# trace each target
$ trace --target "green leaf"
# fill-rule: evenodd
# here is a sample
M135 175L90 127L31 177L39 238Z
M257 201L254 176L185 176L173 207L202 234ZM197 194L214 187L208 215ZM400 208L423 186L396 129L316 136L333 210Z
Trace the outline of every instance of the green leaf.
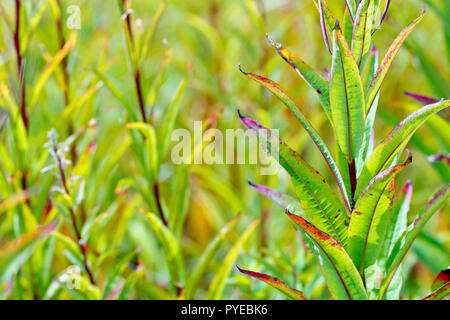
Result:
M441 287L443 285L449 282L450 282L450 268L447 268L447 269L440 271L433 282L432 287L432 289L437 289Z
M391 282L399 267L413 243L423 228L426 223L446 201L450 195L450 185L447 185L438 192L433 197L421 211L418 217L408 229L406 233L398 242L400 244L400 248L392 259L390 259L389 269L381 287L379 298L383 299Z
M168 267L171 277L172 281L172 285L178 284L184 285L184 277L185 277L182 257L179 244L175 237L167 227L163 225L159 217L152 213L147 213L146 215L153 231L160 242L163 246Z
M33 250L39 242L49 236L56 226L58 222L52 222L50 224L36 228L35 230L21 236L10 242L8 242L0 247L0 283L9 280L25 262L27 262L33 252Z
M297 73L305 82L315 90L319 97L319 99L325 112L331 123L333 123L332 118L330 106L329 85L328 81L311 67L307 64L301 59L293 54L288 50L282 47L282 45L276 42L267 35L266 36L270 44L276 48L278 53ZM278 97L284 102L281 97L276 94L276 91L272 91L269 86L265 86L270 90ZM260 83L264 85L261 81Z
M147 154L148 166L152 175L153 181L156 181L158 176L159 168L160 163L159 162L157 142L157 138L154 127L148 123L140 122L135 122L131 123L127 123L126 127L130 129L137 129L146 137L145 142L147 150Z
M61 62L69 53L74 47L76 43L77 36L77 32L72 32L68 40L64 45L49 62L39 76L37 81L33 88L33 92L29 106L30 110L32 110L38 101L41 93L44 88L47 81L50 76L57 67Z
M364 300L368 298L361 278L354 264L342 245L331 236L318 229L313 225L301 217L288 213L288 216L293 220L297 227L307 235L314 247L313 251L322 267L322 271L327 283L329 290L335 299Z
M362 61L365 54L369 52L370 47L371 43L371 35L373 20L373 15L375 12L374 0L362 0L359 5L356 13L356 17L353 30L352 37L351 49L352 53L356 60L358 67L360 67Z
M335 23L336 21L326 1L327 0L321 0L322 4L321 3L321 8L320 7L318 3L318 0L314 0L314 2L316 6L319 11L319 14L322 14L320 13L322 7L323 12L323 16L325 23L327 27L330 32L334 29Z
M386 139L377 146L365 165L364 166L358 179L355 195L359 195L361 191L365 188L371 179L386 168L392 165L394 160L397 155L409 141L416 130L432 115L450 106L450 101L447 100L423 107L410 115L396 126L388 135Z
M445 283L442 287L438 289L434 292L430 294L423 298L423 300L442 300L450 295L450 282Z
M150 25L146 30L143 36L143 44L140 50L140 51L139 60L140 58L139 66L141 66L148 57L147 57L150 47L153 38L157 27L160 21L162 16L166 9L169 1L167 0L163 0L160 4L157 10L153 16L152 17Z
M277 278L266 274L251 271L242 269L237 265L238 270L242 273L264 282L277 289L287 297L292 300L308 300L304 294L304 293L288 286Z
M223 227L210 243L203 253L199 258L197 263L194 268L190 276L187 281L183 299L190 300L194 298L196 290L198 289L198 285L201 278L209 264L210 264L214 254L215 254L222 244L230 232L234 231L236 224L240 217L240 214L239 214Z
M309 220L317 226L337 239L342 244L346 242L346 225L348 221L344 205L319 172L314 169L296 152L289 147L270 130L256 122L239 114L241 119L247 128L255 132L264 148L281 164L290 175L298 197L305 212Z
M225 285L225 283L231 271L231 268L237 258L239 253L244 245L259 223L259 220L255 220L254 222L250 224L244 232L230 250L217 271L215 276L209 289L208 294L206 298L208 300L217 300L221 298Z
M359 151L362 144L364 128L365 128L365 109L363 88L358 66L344 37L338 23L337 24L334 32L333 53L333 60L331 72L330 97L332 115L337 139L342 151L347 156L349 161L358 157Z
M383 243L389 211L392 201L394 189L394 178L398 173L411 163L412 157L409 152L409 157L404 163L385 170L372 179L368 185L362 192L357 201L350 220L350 224L348 230L348 245L346 249L352 259L363 276L366 268L372 265L375 261Z
M379 94L378 94L374 102L372 107L367 114L366 117L364 133L362 144L359 155L359 158L357 162L357 176L359 176L364 165L367 160L370 156L373 151L373 143L371 147L370 141L374 123L377 110L378 106ZM365 73L363 84L366 92L370 83L368 79L373 77L378 67L378 58L379 54L377 50L373 46L369 59Z
M160 156L159 163L163 161L164 156L166 155L172 133L174 129L177 116L181 105L179 102L181 96L187 83L187 79L185 77L180 83L169 106L166 112L166 118L163 125L161 133L161 137L162 143L161 141L159 152Z
M273 201L278 205L285 210L290 210L288 211L297 215L304 216L304 212L299 201L296 199L288 195L273 189L267 187L262 185L258 185L254 184L249 181L249 185L266 197Z
M391 255L395 245L407 228L407 217L410 207L411 200L413 188L410 180L408 180L401 190L397 195L393 202L392 210L387 218L387 229L383 245L383 248L379 258L384 263L386 263L386 259Z
M138 118L132 106L125 97L109 78L99 70L97 68L93 70L98 79L102 81L109 90L121 103L126 110L131 121L137 121Z
M367 109L370 110L372 106L384 80L397 54L407 37L418 24L422 19L425 13L425 10L421 15L410 24L401 31L388 50L383 59L371 83L366 96L366 101Z
M171 194L177 195L169 204L169 225L177 239L181 239L184 225L185 225L186 216L188 208L191 189L190 184L189 176L190 172L189 167L184 165L178 165L175 172L173 177L173 181L171 185Z
M349 207L345 184L337 165L325 143L317 132L305 116L301 110L294 102L279 86L279 85L271 80L255 74L245 72L240 69L243 74L256 81L265 87L284 103L299 120L311 138L327 164L337 184L346 207L346 208L349 213Z

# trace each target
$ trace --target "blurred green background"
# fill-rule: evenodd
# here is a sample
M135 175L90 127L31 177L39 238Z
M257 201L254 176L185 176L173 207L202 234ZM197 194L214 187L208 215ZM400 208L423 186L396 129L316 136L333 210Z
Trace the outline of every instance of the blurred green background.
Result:
M170 151L163 154L156 178L163 213L169 221L168 229L149 221L145 213L158 211L138 154L147 148L144 140L131 136L126 124L132 121L123 104L111 88L116 87L138 116L139 104L125 46L123 14L117 1L81 0L44 1L22 0L23 36L42 8L42 15L26 43L24 74L29 104L43 73L61 48L61 36L58 32L57 7L61 14L63 39L67 41L72 31L64 25L70 17L69 6L79 6L81 23L75 46L65 58L70 86L65 90L65 73L59 62L46 80L33 109L29 109L30 127L21 152L14 152L18 143L11 137L12 125L4 112L1 116L0 251L5 261L0 267L7 276L0 278L0 296L4 299L56 299L67 298L156 299L163 298L282 299L277 291L238 273L234 264L274 275L316 299L329 298L319 267L304 247L282 210L248 186L248 180L294 195L287 174L260 176L259 165L174 165L170 160ZM155 20L155 14L164 9L150 42L142 44L149 49L142 62L141 79L147 109L151 114L158 139L164 139L166 116L172 108L180 108L173 128L193 129L194 120L203 120L205 125L221 130L242 128L236 110L253 117L268 127L279 129L285 141L324 174L329 171L292 114L266 91L242 75L237 66L277 81L290 95L333 150L333 134L314 92L276 53L266 40L266 33L318 70L330 69L331 57L323 42L318 12L313 0L261 1L257 0L199 1L147 1L133 0L131 21L135 39L141 39ZM398 122L421 105L404 94L405 90L439 98L450 98L450 6L446 0L412 1L393 1L386 20L373 39L382 57L397 33L420 13L422 3L428 8L424 19L401 50L383 86L375 128L375 142L379 143ZM66 173L81 177L85 187L73 184L81 200L74 208L87 248L87 257L97 284L72 291L54 280L72 265L83 265L79 246L76 242L67 211L70 201L51 189L59 179L40 170L53 162L45 146L48 130L56 129L59 142L75 133L75 140ZM420 298L427 293L436 274L449 264L449 211L445 208L429 222L407 258L404 277L409 279L402 292L403 298ZM448 177L442 174L445 164L431 164L426 157L441 152L447 140L438 123L430 122L417 132L409 145L415 161L395 183L399 187L411 178L414 188L410 219ZM8 91L18 106L19 88L13 35L15 23L15 1L5 0L1 2L0 77L3 94L0 107L6 110ZM11 241L58 217L58 231L29 247L11 246ZM215 248L207 247L239 211L242 216ZM335 16L343 16L345 1L329 1ZM260 217L260 223L247 239L241 237L250 224ZM24 196L19 181L25 173L30 197ZM182 80L187 82L177 99L177 91ZM214 249L210 258L202 255L208 248ZM204 270L197 269L202 258L206 259ZM192 282L194 271L200 271L198 281Z

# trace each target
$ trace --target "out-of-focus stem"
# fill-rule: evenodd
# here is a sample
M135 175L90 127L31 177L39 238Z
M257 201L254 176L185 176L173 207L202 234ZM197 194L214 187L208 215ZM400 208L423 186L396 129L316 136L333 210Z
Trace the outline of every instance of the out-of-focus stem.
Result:
M70 103L70 76L68 70L68 54L61 60L61 66L63 77L64 84L63 91L64 101L66 108ZM56 21L57 31L58 35L59 47L61 50L65 44L65 40L62 20L61 17L63 11L62 9L61 0L57 1L61 13L60 17ZM76 146L75 140L70 147L70 153L73 163L75 163L77 159ZM72 119L69 119L68 128L68 134L70 137L74 132L74 125Z
M147 123L147 117L145 109L145 105L142 88L141 81L141 74L140 67L136 65L136 68L132 67L133 78L134 78L136 92L138 99L139 106L143 122ZM126 31L128 34L132 45L134 50L134 38L131 19L131 13L128 9L129 5L129 0L123 0L123 6L125 11L124 13L126 17ZM129 57L131 62L132 53L128 52Z
M87 254L86 249L86 245L82 242L81 233L77 225L76 218L74 210L72 206L70 206L69 209L72 225L74 229L77 240L77 242L83 257L83 264L86 271L90 280L91 284L95 285L96 284L92 273L88 265ZM57 160L58 168L61 180L65 192L70 198L70 192L68 188L63 166L61 158L58 154L58 151L56 145L54 145L53 150L55 154Z
M23 122L27 131L29 127L29 120L26 111L26 87L24 73L24 57L22 56L20 44L20 33L21 17L20 13L21 9L21 0L15 0L16 18L16 22L14 34L14 44L16 53L17 63L17 73L18 81L20 89L20 110Z

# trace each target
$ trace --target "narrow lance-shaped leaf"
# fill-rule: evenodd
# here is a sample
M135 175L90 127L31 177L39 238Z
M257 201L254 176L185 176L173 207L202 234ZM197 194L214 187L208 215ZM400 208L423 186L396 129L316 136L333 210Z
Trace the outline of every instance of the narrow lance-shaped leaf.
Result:
M301 59L293 54L288 50L286 49L280 44L271 39L269 35L266 35L268 40L270 44L276 48L278 53L297 73L301 78L305 81L315 90L319 97L321 104L331 123L333 124L332 119L330 106L329 85L328 81L321 75Z
M30 110L32 110L36 104L45 85L48 79L55 69L74 47L76 42L77 36L77 32L72 32L68 40L60 50L56 54L53 58L46 66L40 75L34 87L34 88L30 103Z
M273 201L279 206L285 210L289 210L289 212L302 216L304 215L304 212L299 201L296 199L288 195L278 191L262 185L253 184L253 183L249 181L249 185L259 192L261 194Z
M319 7L319 0L314 0L314 4L315 4L318 10L321 17L323 16L324 21L328 30L328 31L332 32L336 21L326 1L327 0L321 0L321 4Z
M332 115L338 142L342 150L349 160L357 158L362 143L362 139L365 126L365 113L363 89L358 67L349 47L337 22L334 33L333 56L333 60L331 72L330 97Z
M388 12L391 0L387 0L383 13L378 26L376 27L372 33L372 35L380 28L386 17Z
M450 106L450 101L441 101L437 103L423 107L410 115L396 126L380 144L376 148L364 166L359 177L355 195L359 195L361 191L365 188L371 179L383 170L391 165L397 155L409 141L416 130L432 115Z
M432 287L432 289L437 289L441 287L445 284L449 282L450 282L450 267L440 272L439 273L433 282Z
M447 297L450 296L450 282L448 282L432 293L423 298L423 300L442 300Z
M283 142L275 133L251 119L244 117L238 114L246 127L255 132L264 148L279 162L290 175L298 197L301 203L302 208L310 221L323 230L331 234L341 243L345 243L346 239L346 225L349 219L345 213L345 208L343 204L318 171L312 168L302 157Z
M210 287L207 296L206 300L216 300L221 298L225 283L231 271L231 267L234 263L237 258L239 253L246 242L258 225L260 221L256 220L250 224L244 232L233 246L228 253L216 274Z
M308 236L314 246L313 251L322 267L323 274L327 282L327 284L332 294L335 299L367 299L367 297L362 280L356 268L351 259L341 244L328 234L318 229L308 221L298 216L288 213L288 216L293 220L295 224L302 232Z
M425 9L422 14L410 24L401 31L388 50L383 59L372 81L366 96L367 109L370 110L378 92L397 54L407 37L423 18L425 11Z
M45 226L38 227L33 231L23 235L20 237L0 247L0 283L9 280L20 267L24 263L28 260L33 252L33 248L43 239L48 236L53 231L57 224L57 222L53 222Z
M152 213L147 213L146 216L151 227L155 233L156 237L157 237L164 248L167 263L170 273L172 281L172 286L176 283L184 284L184 276L185 278L183 262L181 255L179 243L175 237L169 229L164 225L159 217Z
M371 266L375 261L379 253L382 246L386 228L387 218L392 201L394 189L393 181L395 176L402 170L411 163L412 159L410 152L408 158L404 163L385 170L372 179L369 184L362 192L357 201L350 220L350 224L348 230L348 242L347 251L362 275L366 267Z
M382 252L379 259L384 260L391 254L394 247L396 243L400 238L402 234L406 231L407 227L407 215L409 211L410 207L411 200L413 188L410 180L408 180L394 200L393 208L390 215L388 219L386 235L384 241Z
M408 229L407 233L399 240L402 244L400 248L392 259L392 263L389 264L389 268L380 290L380 299L383 299L391 282L399 267L412 245L414 241L422 230L424 226L428 221L447 200L450 195L450 185L446 185L446 186L433 196L433 197L421 211L418 217Z
M353 29L351 47L353 56L354 56L359 68L361 65L364 55L369 52L371 42L371 38L370 34L372 29L372 24L373 20L372 16L375 11L374 4L374 0L363 0L359 4Z
M198 284L208 265L211 261L213 256L217 251L220 247L230 232L233 231L241 215L238 213L231 221L222 228L218 234L210 243L198 260L198 261L187 281L184 295L184 299L188 300L193 299L196 291L199 286Z
M303 292L295 289L288 286L278 278L261 273L251 271L243 269L237 266L238 270L242 273L264 282L277 289L287 297L292 300L307 300L307 299Z
M431 97L414 93L406 91L405 90L405 95L406 95L419 102L425 105L431 104L439 102L439 100Z
M349 14L352 21L352 23L354 23L354 19L356 11L355 4L355 2L351 0L345 0L346 6Z
M271 80L255 74L245 72L240 69L243 74L256 81L265 87L284 103L299 120L311 138L327 164L339 189L341 195L347 211L350 214L349 206L349 202L345 188L345 184L337 165L325 143L320 136L305 116L301 110L289 96L280 88L278 84Z
M325 44L329 52L331 53L331 49L330 47L328 35L327 31L325 14L323 6L322 0L318 0L319 9L320 15L320 20L321 28Z
M373 131L373 127L378 106L378 102L379 94L378 94L373 106L366 116L364 133L363 140L359 155L359 159L357 162L357 177L359 176L364 165L366 161L373 151L373 144L371 149L369 150L372 135ZM369 77L372 78L375 72L378 67L378 58L379 54L374 45L371 50L371 54L367 65L367 69L365 73L365 79L366 81ZM370 83L363 83L365 87L366 91Z

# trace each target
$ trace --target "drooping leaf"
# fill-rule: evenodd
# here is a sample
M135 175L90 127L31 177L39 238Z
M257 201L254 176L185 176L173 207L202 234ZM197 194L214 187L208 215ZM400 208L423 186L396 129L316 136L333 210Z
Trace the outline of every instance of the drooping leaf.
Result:
M350 220L350 224L348 230L348 245L346 249L361 274L364 274L364 270L375 262L382 246L389 214L389 209L391 205L394 189L393 181L396 175L407 166L411 163L412 159L410 152L408 159L402 164L390 168L382 172L373 178L368 185L362 192L357 201Z
M350 159L357 159L362 142L363 134L365 126L365 109L363 88L358 66L346 40L345 39L338 23L337 24L334 32L333 53L333 60L331 72L330 95L330 102L336 137L342 151Z
M341 243L345 243L346 239L346 225L348 221L344 205L333 191L319 172L314 169L296 152L288 146L275 134L270 130L251 119L245 117L239 114L242 121L247 128L255 132L264 148L273 156L290 175L298 197L308 219L318 227L332 235Z
M267 187L262 185L253 184L250 180L248 184L260 193L276 203L278 205L285 210L289 210L289 212L302 216L304 215L304 212L299 201L296 199L288 195L273 189Z
M392 280L398 269L412 245L414 241L430 218L431 218L450 196L450 185L447 185L436 193L423 209L422 209L414 223L408 227L408 229L395 246L400 249L394 251L395 255L388 260L388 271L381 287L379 298L383 299Z
M380 144L376 148L364 166L358 179L355 195L358 196L372 178L388 167L391 166L395 158L407 144L414 133L430 116L450 106L450 101L442 101L435 104L426 106L414 112L396 126Z
M305 116L301 110L289 96L280 88L278 84L267 78L254 74L246 72L240 69L242 73L264 86L285 104L297 118L305 129L311 138L327 164L337 184L344 202L348 209L348 200L344 182L337 165L324 141Z
M406 95L419 102L425 105L433 104L439 102L439 100L428 96L427 96L406 91L405 90L405 95Z
M332 124L332 119L330 105L329 86L328 81L321 75L301 59L293 54L288 50L283 47L267 35L267 38L270 44L276 48L278 53L297 73L303 80L315 90L318 95L323 108L329 119Z
M242 273L264 282L277 289L287 297L292 300L307 300L307 299L303 292L295 289L288 286L278 278L261 273L251 271L243 269L237 266L238 270Z
M318 229L313 225L301 217L288 213L288 215L294 222L299 229L308 236L314 246L313 251L322 267L323 274L327 282L328 288L335 299L363 300L368 298L361 278L354 264L342 245L332 237L326 233Z

